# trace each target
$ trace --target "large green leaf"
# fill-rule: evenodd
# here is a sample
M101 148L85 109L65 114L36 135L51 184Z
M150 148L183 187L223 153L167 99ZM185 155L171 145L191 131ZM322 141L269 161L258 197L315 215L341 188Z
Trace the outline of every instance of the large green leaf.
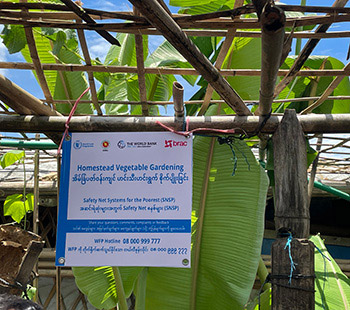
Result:
M41 63L53 63L60 62L62 63L81 64L81 57L79 54L79 46L74 30L48 29L33 28L33 33L37 50ZM54 99L69 100L73 103L83 92L88 86L86 78L83 72L60 72L48 70L44 72L47 83L51 93ZM94 113L91 104L79 104L75 114L89 114ZM57 104L57 111L68 114L71 110L71 106L67 104ZM26 60L26 61L31 62L30 52L28 46L27 46L20 51ZM86 93L82 99L86 100L90 99L89 93ZM34 74L37 78L35 71Z
M211 142L211 138L203 137L195 137L193 161L194 159L193 209L197 217L199 211L203 188L208 181L208 191L206 196L201 245L195 243L198 221L193 224L193 253L198 245L200 249L199 272L197 279L196 309L242 309L247 301L255 279L262 239L265 201L268 184L266 173L257 162L254 156L244 142L237 140L233 145L237 158L237 169L234 176L232 176L234 164L233 153L228 145L215 142L212 163L207 167L207 160ZM160 268L149 268L146 293L146 309L189 309L190 305L191 279L191 270ZM209 115L218 108L214 106L209 109ZM210 172L209 179L205 178L207 168Z
M21 25L5 25L3 30L1 36L3 39L3 43L7 48L10 54L16 53L23 49L27 43L23 26Z
M7 196L4 203L4 216L11 216L13 220L14 220L18 223L20 223L26 213L26 211L24 203L22 200L23 195L21 194L12 194L14 195Z
M298 77L279 94L279 99L303 97L307 97L310 96L312 83L316 83L317 85L314 96L318 96L322 95L332 81L334 77ZM326 69L341 69L345 66L342 62L332 57L322 56L311 56L304 64L304 69L319 69L323 66ZM350 100L326 100L323 104L314 110L313 113L350 113ZM280 104L273 104L273 109L275 110L279 107L278 112L282 112L286 107L295 109L299 112L306 108L310 104L306 101L301 102ZM345 96L350 94L350 86L349 77L344 77L344 78L331 95L334 96ZM282 67L284 69L289 69L293 64L296 58L297 57L288 57Z
M192 67L184 57L167 41L164 41L147 59L145 62L145 67L164 67L185 68L190 68ZM186 79L193 86L197 78L196 76L183 75L184 79ZM205 46L212 46L209 44L205 44ZM210 43L210 41L206 41L206 43Z
M26 153L22 150L13 150L9 151L0 156L0 164L2 168L5 168L24 158L25 154Z
M315 250L315 276L316 274L315 287L316 291L315 296L315 309L318 310L324 309L329 310L337 309L338 310L345 310L349 309L350 301L350 280L341 270L335 261L328 252L322 239L317 235L310 238L317 248Z
M90 303L98 309L111 309L116 306L118 299L115 286L115 278L113 274L112 267L73 267L73 271L76 283L80 290L87 296ZM121 275L126 296L129 297L133 289L139 274L143 268L139 267L118 267Z

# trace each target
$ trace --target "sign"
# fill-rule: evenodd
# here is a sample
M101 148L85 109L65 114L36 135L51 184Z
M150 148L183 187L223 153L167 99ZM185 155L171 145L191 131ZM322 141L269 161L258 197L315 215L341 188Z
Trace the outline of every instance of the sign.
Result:
M126 132L128 133L71 133L64 142L60 186L58 226L56 252L56 266L150 266L173 267L190 267L192 186L192 137L187 138L173 133L156 132L140 133Z

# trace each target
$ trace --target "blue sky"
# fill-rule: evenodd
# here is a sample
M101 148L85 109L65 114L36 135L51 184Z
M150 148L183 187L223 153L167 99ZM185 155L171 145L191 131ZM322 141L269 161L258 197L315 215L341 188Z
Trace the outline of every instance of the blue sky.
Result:
M350 40L347 38L341 38L337 39L323 39L318 45L312 55L329 55L339 59L340 60L345 63ZM40 88L34 76L31 71L21 70L0 70L4 75L38 98L42 98L44 97ZM96 0L84 0L84 7L110 11L129 11L133 9L131 3L125 0L114 1ZM109 48L109 43L107 42L95 32L89 31L86 34L89 48L92 58L98 57L103 60ZM15 61L20 62L25 61L20 53L9 55L4 45L0 42L0 61ZM337 23L332 25L330 31L339 31L350 30L350 22L346 23ZM150 44L149 48L150 52L154 51L159 43L160 43L164 40L161 36L153 36L151 41L149 39ZM327 6L332 5L333 0L308 0L306 5L318 5ZM185 99L187 99L196 91L191 86L182 80L181 81L185 88ZM300 4L300 0L285 0L284 3L289 4ZM172 12L176 12L177 8L171 7ZM308 40L303 40L303 45L306 41ZM348 3L346 7L350 7Z

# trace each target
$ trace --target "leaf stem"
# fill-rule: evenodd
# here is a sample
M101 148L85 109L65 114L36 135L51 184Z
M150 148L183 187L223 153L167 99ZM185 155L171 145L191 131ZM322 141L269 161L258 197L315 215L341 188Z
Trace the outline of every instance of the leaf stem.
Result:
M117 294L118 298L118 302L119 310L128 310L125 293L123 286L123 284L119 270L119 268L117 267L112 267L112 269L115 281Z
M146 287L147 281L148 267L144 267L140 274L138 278L135 293L136 291L136 299L135 310L145 310Z
M23 191L23 205L25 213L24 216L24 230L26 230L27 215L26 204L25 206L26 196L26 182L27 184L26 177L25 159L26 158L25 151L24 149L24 155L22 161L23 159L23 172L24 176Z

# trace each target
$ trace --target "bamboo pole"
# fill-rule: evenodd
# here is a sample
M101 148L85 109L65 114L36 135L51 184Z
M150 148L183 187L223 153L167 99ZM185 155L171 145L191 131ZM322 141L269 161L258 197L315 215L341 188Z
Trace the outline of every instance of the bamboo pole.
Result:
M89 24L91 23L78 24L74 22L62 22L52 21L46 22L38 20L33 20L35 21L12 18L0 17L0 24L14 24L23 25L29 27L43 27L52 28L75 29L81 29L97 31L97 30L121 32L129 32L134 31L134 33L142 30L152 28L148 23L139 22L123 23L107 23ZM255 29L259 28L260 24L257 19L251 18L247 18L237 21L233 21L227 18L223 18L216 21L179 22L178 26L183 28L202 29L230 29L234 28L239 29ZM343 15L331 16L319 16L287 18L286 23L286 27L299 27L309 25L327 25L333 23L345 22L350 21L350 14L341 14ZM139 0L131 0L134 1L141 1Z
M309 180L308 187L308 207L310 207L310 206L314 185L317 169L317 167L319 159L320 152L322 145L322 141L323 137L322 134L318 137L317 141L317 145L316 150L318 153L315 159L312 164L312 167Z
M48 106L44 104L38 99L2 75L0 75L0 96L4 97L9 98L9 101L3 100L7 104L17 112L17 108L21 109L21 106L26 112L31 110L33 114L40 115L57 116L61 116L60 113L52 109Z
M34 37L33 34L32 29L30 28L25 27L24 29L31 58L32 59L36 74L40 85L46 99L49 104L52 104L53 100L50 89L49 88L43 69L42 70L40 59L37 50Z
M112 132L143 131L165 131L157 122L157 121L162 123L177 130L182 130L182 124L177 123L174 117L124 117L126 116L105 118L100 116L72 116L70 123L70 131L75 132L97 132L108 131ZM0 130L6 132L17 132L21 131L30 132L47 132L52 133L64 131L67 117L48 116L26 116L0 115ZM189 130L197 128L236 129L237 134L241 133L243 129L247 133L251 133L255 132L261 121L261 117L257 116L209 116L189 117ZM350 114L313 114L309 115L298 115L298 119L305 133L350 133ZM283 117L272 115L262 130L262 133L273 133Z
M144 116L148 116L149 114L147 103L147 94L145 76L144 57L143 42L143 38L141 34L135 34L135 48L136 52L137 70L138 77L139 93L141 103L142 107L142 115ZM138 10L134 7L134 13L135 15L139 15L139 14Z
M98 114L98 115L102 115L102 111L98 103L98 101L96 87L94 79L93 72L89 71L88 73L87 71L90 89L91 97L92 98L92 102ZM77 31L80 44L83 54L87 66L91 66L91 60L85 37L84 31L82 29L78 29Z
M226 80L225 81L218 71L211 63L200 51L198 48L183 32L179 26L155 0L130 0L138 9L157 29L161 31L166 39L191 63L212 86L231 108L239 115L250 115L251 113L237 93L232 88Z
M258 115L266 116L270 113L273 100L274 90L277 78L277 74L280 67L285 35L284 26L286 17L285 16L284 11L268 2L264 7L260 17L261 21L262 35L262 49L261 72L260 92L259 101L259 106L255 114Z
M56 289L56 310L61 310L62 306L61 289L62 278L61 275L61 267L57 266L56 267L56 273L55 277ZM59 204L59 197L60 183L61 163L61 157L59 153L57 156L57 175L58 179L57 188L57 207ZM58 217L58 206L57 208L57 219Z
M94 65L72 64L56 64L42 64L43 70L51 70L73 72L82 72L80 71L92 72L126 73L133 73L137 74L137 67L129 66L113 66ZM195 68L173 68L161 67L157 68L149 67L144 68L146 74L179 75L201 75ZM341 69L332 69L320 70L316 69L314 70L301 70L296 73L297 76L346 76L348 74ZM261 69L221 69L220 72L222 76L261 76ZM0 62L0 68L5 69L30 70L34 70L34 64L21 62ZM285 76L288 74L289 70L284 69L280 69L277 74L280 76Z
M60 0L71 10L79 17L87 23L93 25L98 25L95 21L84 9L74 2L70 0ZM99 34L110 43L113 45L121 46L120 45L119 41L105 30L96 28L96 32Z
M272 101L276 103L289 102L300 102L312 100L316 100L320 97L317 96L313 97L305 97L285 99L276 99ZM98 103L101 104L107 104L105 103L114 104L136 105L140 105L142 103L139 101L133 101L111 100L99 100ZM147 105L171 105L175 103L172 101L147 101ZM350 96L329 96L328 99L331 100L350 100ZM198 104L202 104L204 100L193 100L189 101L184 101L184 105ZM244 100L245 105L258 105L258 100ZM69 100L54 100L54 104L66 104L70 102ZM92 103L92 100L81 100L78 104L85 104ZM210 100L210 103L226 103L222 100ZM45 99L41 99L42 102L45 102ZM4 114L12 114L8 112Z
M33 232L38 235L39 235L39 183L39 171L40 151L35 149L34 160L34 196L33 217ZM34 297L34 301L38 303L38 298L39 282L37 276L33 281L33 285L36 289L36 291ZM34 266L34 270L35 274L38 274L38 261L37 261ZM35 139L38 140L40 139L40 135L36 133Z
M215 63L215 67L220 70L223 64L225 58L230 48L237 31L236 29L229 29L226 36L225 40L221 48ZM200 116L204 114L208 107L214 91L213 87L209 84L207 87L202 106L198 114ZM234 10L243 5L244 1L242 0L237 0L234 4Z
M21 10L22 8L38 10L45 10L63 11L67 12L72 10L65 5L49 3L22 3L4 2L0 2L0 10L8 10L12 9L17 10ZM95 17L113 18L118 19L123 19L133 21L143 22L145 18L138 17L131 15L131 12L108 12L94 9L84 8L85 12Z
M23 4L8 2L0 2L0 10L19 10L23 8L29 9L52 10L62 12L72 11L72 10L64 5L48 3L27 3ZM338 7L316 6L285 5L276 5L285 11L307 12L316 13L328 13L332 14L337 13L350 13L350 8ZM228 10L205 14L181 16L179 19L186 20L200 20L211 19L217 17L230 17L253 12L254 8L250 5L246 5L238 10ZM145 21L144 18L132 15L132 12L110 12L87 8L82 9L93 18L108 19L114 18L115 19L122 19L141 22Z
M293 80L297 73L302 67L320 40L315 38L309 40L305 45L303 49L294 63L290 69L290 71L275 88L274 97L278 96L281 91ZM315 33L323 33L327 31L333 22L331 20L330 23L321 25L316 29ZM333 7L344 7L348 0L336 0L333 5ZM328 17L332 17L336 18L336 16L332 15Z
M180 122L183 122L184 116L184 104L183 97L184 89L182 85L178 82L174 82L173 85L173 95L174 105L175 115L175 119Z
M57 12L27 12L25 15L21 12L0 10L0 17L2 16L17 19L23 18L25 16L29 19L38 19L45 22L61 22L69 20L70 21L76 18L76 14L68 12L67 13ZM286 31L286 35L291 35L295 38L331 38L350 37L350 31L336 31L324 33L315 33L308 31L300 31L292 33ZM185 33L190 36L213 36L222 37L227 36L227 30L188 30L184 29ZM93 18L105 19L115 18L120 19L128 19L138 21L144 22L144 17L138 17L142 20L137 20L135 16L124 14L114 16L113 14L120 14L116 12L104 12L104 15L91 15ZM134 33L139 33L153 35L158 35L161 33L154 29L147 28L149 29L125 29L119 30L119 32ZM237 37L261 37L261 32L257 31L237 31Z

